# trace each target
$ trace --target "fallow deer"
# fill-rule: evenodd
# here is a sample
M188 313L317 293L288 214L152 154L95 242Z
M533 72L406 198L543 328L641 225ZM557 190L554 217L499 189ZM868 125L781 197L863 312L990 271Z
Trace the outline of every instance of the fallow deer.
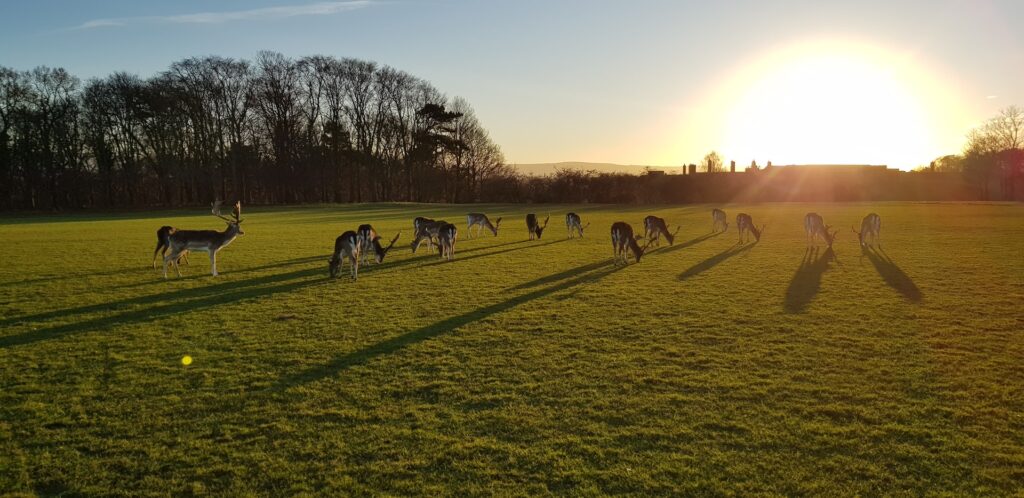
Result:
M352 281L357 280L361 248L362 244L357 233L351 230L343 233L336 239L334 250L329 261L329 274L331 278L336 278L340 276L345 257L350 261Z
M550 216L547 216L542 226L540 225L535 214L531 213L526 215L526 223L528 230L530 240L540 239L542 234L548 223Z
M613 258L616 265L620 264L628 264L626 249L630 249L633 253L638 264L650 243L650 240L642 247L637 244L637 238L634 234L632 227L627 223L619 221L612 224L611 231L611 238L613 246Z
M375 259L377 264L382 263L386 255L391 249L400 236L401 234L401 230L390 242L387 247L383 247L380 242L381 238L380 236L375 236L371 241L369 249Z
M473 236L472 229L475 225L477 228L477 237L483 228L486 228L492 232L494 236L498 236L498 231L502 218L500 217L492 224L488 217L482 213L467 213L467 234L472 238Z
M361 264L367 264L367 260L373 251L373 242L378 236L376 232L370 224L363 224L358 227L356 231L360 245Z
M410 247L414 254L423 241L428 241L428 247L432 249L438 238L440 228L448 223L443 220L432 220L423 218L419 223L415 224L417 228L414 237Z
M713 232L719 232L717 231L726 232L728 228L727 214L723 210L716 208L712 210L713 226Z
M157 241L157 245L153 255L152 266L155 270L156 266L157 254L159 253L161 257L165 255L170 246L169 239L170 235L177 231L176 228L169 226L163 226L156 231ZM184 260L185 264L188 265L187 250L182 253L182 254L178 261Z
M766 225L763 225L759 228L755 226L750 215L743 213L739 213L736 218L736 224L739 234L739 244L742 244L746 242L745 235L748 232L754 236L755 241L759 242L762 233Z
M588 227L590 223L586 225L581 225L581 220L580 216L573 212L566 213L566 225L568 233L568 238L572 239L577 232L579 237L583 238L584 229Z
M454 258L455 247L457 239L457 226L447 223L439 228L438 239L439 251L442 259L452 261Z
M879 215L875 213L869 213L862 221L862 227L860 232L850 227L858 236L862 248L866 248L872 245L876 245L880 247L880 239L881 219Z
M672 233L669 232L666 224L665 219L651 215L644 218L645 236L647 239L658 246L660 246L660 237L664 235L669 244L673 246L675 236L682 227L677 225L677 230Z
M245 234L239 226L244 220L240 218L241 203L236 201L231 219L222 215L220 211L221 201L217 201L212 204L212 214L227 222L227 228L221 232L210 230L178 230L169 235L170 254L165 255L163 259L163 270L164 278L167 278L167 265L172 263L178 276L181 276L177 259L186 251L195 251L208 252L211 264L211 274L217 277L216 257L217 253L232 242L237 237Z
M806 213L804 223L808 244L807 246L816 245L819 236L826 242L828 247L832 247L833 243L838 232L838 229L830 233L831 225L825 225L822 217L818 213Z

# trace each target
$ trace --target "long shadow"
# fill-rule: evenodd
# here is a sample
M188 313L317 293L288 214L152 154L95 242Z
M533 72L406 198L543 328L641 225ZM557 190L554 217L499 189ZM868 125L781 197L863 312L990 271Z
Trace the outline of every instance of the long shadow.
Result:
M568 278L576 275L594 270L610 264L608 260L604 260L576 267L569 270L546 276L508 288L508 290L521 290L539 286L551 283Z
M724 232L712 232L687 241L664 248L656 248L649 254L663 253L661 254L674 252L686 248L691 247L702 242L721 235Z
M262 276L244 280L229 281L197 288L181 289L125 299L43 312L34 314L0 319L0 327L17 323L46 320L56 318L68 318L77 315L106 311L114 311L119 308L131 306L145 306L169 300L188 300L241 291L245 289L291 280L318 273L319 269L304 269L288 272Z
M503 312L536 299L583 284L596 281L621 269L611 265L606 261L602 270L590 272L548 287L543 288L459 315L441 321L391 338L335 358L324 365L318 366L281 378L269 390L279 390L298 385L310 383L336 375L345 370L368 362L378 357L393 353L407 347L433 338L492 315ZM585 265L579 268L584 268L592 265Z
M803 312L820 289L823 273L828 269L830 262L835 261L835 255L831 247L819 255L818 247L806 249L800 265L792 278L786 291L784 307L787 313L799 313Z
M427 267L443 264L463 262L479 258L487 257L520 250L528 250L534 248L565 242L569 239L557 239L551 241L540 243L536 243L523 247L517 247L496 251L479 254L475 254L467 257L460 257L461 252L456 249L455 259L451 262L444 260L439 260L422 266Z
M755 244L735 245L730 248L711 257L687 269L678 276L678 280L686 280L702 273L733 257L748 251L755 247L756 243Z
M290 292L309 286L328 283L325 279L319 278L311 279L302 277L310 277L318 274L311 269L289 274L289 280L302 279L265 287L249 287L233 291L216 293L193 299L189 299L77 322L38 329L0 338L0 349L4 349L49 340L53 340L76 334L104 330L121 325L147 323L166 317L227 304L232 304L245 300L260 298L275 294Z
M884 281L908 300L915 303L919 302L923 299L923 294L910 277L883 252L867 249L863 251Z

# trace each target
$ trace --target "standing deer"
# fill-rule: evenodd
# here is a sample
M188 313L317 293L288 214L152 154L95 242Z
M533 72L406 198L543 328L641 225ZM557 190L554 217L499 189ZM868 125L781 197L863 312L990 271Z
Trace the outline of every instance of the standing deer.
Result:
M659 246L660 246L660 237L664 235L669 244L673 246L675 236L682 227L677 225L677 230L673 233L669 233L665 220L662 218L651 215L644 217L645 237Z
M637 238L634 234L632 227L627 223L619 221L613 224L611 228L611 238L613 246L613 258L616 265L620 264L628 264L626 249L630 249L633 253L638 264L641 258L651 242L649 241L642 247L637 244Z
M216 256L219 251L228 245L236 238L244 233L239 226L244 220L240 218L241 202L235 202L232 218L227 218L220 213L221 201L217 201L212 204L212 214L227 222L227 228L222 232L210 230L177 230L168 237L170 253L163 257L163 270L164 278L167 278L167 267L169 263L173 263L177 275L181 277L178 260L184 251L200 251L209 253L211 265L211 274L217 277Z
M727 217L726 213L720 209L716 208L712 210L713 226L713 232L717 232L719 231L726 232L728 228L728 224Z
M816 245L819 236L826 242L828 247L831 248L839 230L829 232L831 225L825 225L822 217L816 213L806 213L804 224L808 242L808 246Z
M858 236L862 248L866 248L873 244L880 247L880 239L881 219L879 215L875 213L869 213L862 221L862 227L860 232L850 227ZM869 242L869 236L871 240Z
M155 270L156 266L157 254L160 253L161 257L165 255L170 246L169 236L178 230L176 228L169 226L161 226L156 233L157 239L157 245L153 255L153 261L152 266ZM187 250L182 253L182 254L178 261L184 260L185 264L188 265Z
M454 254L457 237L457 226L447 223L439 228L438 237L439 251L442 259L450 261L454 260Z
M573 212L566 213L566 223L568 234L568 238L572 239L577 232L579 237L583 238L584 229L588 227L590 223L586 225L581 225L581 220L580 216Z
M744 236L748 232L754 236L755 241L759 242L762 233L766 225L762 225L759 229L755 226L750 215L743 213L739 213L736 218L736 224L739 234L739 244L743 244L746 240Z
M357 280L361 248L362 244L357 233L351 230L343 233L336 239L335 246L331 259L328 260L329 266L329 274L331 278L336 278L340 276L345 257L349 259L351 268L351 275L353 281Z
M467 232L471 239L473 236L472 227L477 226L477 237L483 228L487 228L489 230L497 237L500 223L502 219L500 216L493 224L484 213L467 213Z
M526 215L526 224L529 231L529 240L540 239L542 234L548 223L550 216L547 216L542 226L538 224L537 218L535 214L531 213Z
M361 264L367 264L367 259L373 251L373 242L378 236L376 232L370 224L361 224L356 231L360 245Z

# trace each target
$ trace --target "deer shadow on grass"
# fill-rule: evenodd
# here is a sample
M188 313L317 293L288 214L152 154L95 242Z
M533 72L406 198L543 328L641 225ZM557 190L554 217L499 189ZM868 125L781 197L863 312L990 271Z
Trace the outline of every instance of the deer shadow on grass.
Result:
M650 254L661 254L673 252L696 245L702 242L716 237L722 234L724 232L711 232L687 241L672 245L665 248L655 247L650 250Z
M613 266L609 260L600 262L600 268L594 271L595 263L580 266L559 274L570 278L562 278L559 283L554 277L548 281L554 284L437 322L399 335L339 356L323 365L314 367L280 378L269 390L278 391L291 387L310 383L334 376L350 368L367 363L379 357L395 353L407 347L429 340L488 317L514 308L525 303L585 284L595 282L624 268Z
M304 269L240 280L232 280L202 287L180 289L124 299L55 310L8 318L0 319L0 327L21 323L41 322L57 318L72 319L77 316L106 312L116 313L106 318L88 319L81 324L109 321L109 326L117 325L117 320L110 321L113 317L125 315L144 314L151 309L162 308L164 302L173 301L175 306L183 306L182 311L187 311L189 304L195 302L201 307L207 301L222 303L249 297L257 297L265 294L264 289L270 289L292 285L294 280L316 276L323 272L319 269ZM15 336L0 337L0 348L11 344ZM119 310L128 307L144 307L140 310L118 313ZM44 327L33 334L45 335L50 328ZM63 330L77 324L68 324L57 328ZM275 283L275 287L264 287Z
M886 284L893 288L909 301L916 303L922 300L923 294L911 278L886 254L880 250L876 251L869 248L862 250L862 254L867 257Z
M828 270L831 261L838 263L832 248L828 248L819 255L817 247L806 249L800 264L790 282L785 295L784 309L787 313L800 313L804 311L819 291L824 272Z
M540 243L531 243L535 241L524 240L513 244L528 244L523 247L516 247L495 251L472 255L467 257L459 257L459 255L466 252L470 252L478 249L473 249L460 252L458 249L458 244L456 244L456 251L454 261L441 260L423 265L424 268L442 264L457 263L485 257L494 256L515 251L531 249L561 243L566 242L570 239L563 239L559 238L551 241ZM486 246L489 247L497 247L514 243L502 244L494 246Z
M731 258L744 253L754 248L758 243L754 243L741 245L739 244L734 245L728 249L692 266L683 272L677 277L680 281L689 279L702 273L718 265Z

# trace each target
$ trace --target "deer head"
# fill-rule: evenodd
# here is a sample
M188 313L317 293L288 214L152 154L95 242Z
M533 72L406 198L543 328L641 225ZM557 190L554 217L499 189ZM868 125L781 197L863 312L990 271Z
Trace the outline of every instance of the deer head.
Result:
M840 230L831 231L830 233L831 226L827 224L824 228L824 237L828 247L832 248L831 247L839 231Z
M502 220L502 217L498 217L494 223L493 226L493 230L494 236L497 236L499 227Z
M386 248L381 246L380 241L381 237L379 235L373 239L373 245L376 256L377 263L382 263L387 253L394 245L400 236L401 234L401 230L390 242Z

